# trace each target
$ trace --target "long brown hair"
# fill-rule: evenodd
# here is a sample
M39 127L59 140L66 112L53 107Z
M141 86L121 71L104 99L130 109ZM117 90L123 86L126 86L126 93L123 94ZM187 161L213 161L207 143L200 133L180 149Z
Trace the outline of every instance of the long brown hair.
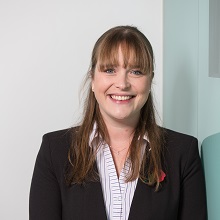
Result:
M149 75L152 79L154 75L154 57L151 45L147 38L135 27L129 26L119 26L111 29L104 33L97 41L94 47L92 54L90 70L87 76L87 80L90 80L87 98L85 99L84 110L84 116L81 125L73 130L72 142L68 154L68 166L66 174L66 180L68 185L74 183L81 184L87 181L97 180L98 178L97 170L95 168L96 153L102 140L109 144L109 135L104 121L100 112L99 107L91 87L91 81L94 77L94 73L98 60L100 70L108 65L115 65L118 61L118 49L121 47L124 59L124 65L127 66L131 59L133 64ZM162 166L163 142L163 133L161 128L156 123L153 101L151 93L150 93L147 101L141 110L139 121L135 130L133 138L130 147L130 157L132 165L130 174L125 181L132 181L139 177L143 182L149 185L156 185L156 191L159 185ZM143 160L140 159L142 142L144 135L147 134L149 141ZM96 131L96 148L89 146L89 139L95 123L97 128Z

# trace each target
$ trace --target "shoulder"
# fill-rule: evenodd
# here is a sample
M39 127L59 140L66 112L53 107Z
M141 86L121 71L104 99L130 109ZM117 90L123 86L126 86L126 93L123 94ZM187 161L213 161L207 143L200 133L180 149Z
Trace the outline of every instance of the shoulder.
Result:
M51 143L60 144L58 143L65 142L69 142L69 141L71 137L72 132L72 128L70 128L66 129L60 130L49 132L43 135L43 140L45 140Z
M199 163L200 159L198 147L198 142L197 138L193 137L193 136L167 129L164 129L165 143L165 149L164 149L166 161L169 165L173 167L173 170L181 168L181 170L185 169L185 168L191 164L192 164L197 161Z
M177 161L185 163L189 160L198 159L199 157L198 142L197 138L194 137L190 135L185 134L171 130L167 129L164 129L165 143L165 149L164 149L167 159L169 158L172 162Z
M50 158L50 160L56 164L58 162L62 163L66 160L68 152L69 149L75 134L77 127L74 127L66 129L50 132L43 135L42 143L39 151L39 155L41 155L44 157Z
M49 142L51 146L52 145L55 145L70 144L76 133L78 127L71 127L71 128L60 130L49 132L43 135L43 141L45 140Z
M198 142L197 138L194 137L190 135L178 132L168 129L164 129L165 146L170 147L168 148L173 148L180 149L184 147L185 151L186 150L192 146L197 148L198 146Z
M165 128L163 128L165 137L166 138L169 140L181 140L179 139L186 141L194 140L197 139L193 136L179 132Z

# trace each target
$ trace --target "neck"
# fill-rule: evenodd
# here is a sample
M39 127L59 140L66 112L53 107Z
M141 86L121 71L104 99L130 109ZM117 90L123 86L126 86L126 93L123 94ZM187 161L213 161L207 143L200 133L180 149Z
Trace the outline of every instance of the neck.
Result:
M106 125L109 135L110 141L109 145L114 149L119 151L122 149L127 148L129 147L132 140L135 128L136 127L126 125L124 124L117 124L106 123Z
M114 149L115 145L117 148L123 148L126 146L130 146L131 141L133 137L133 135L139 119L139 115L135 115L132 117L118 119L110 117L101 111L100 112L107 128L110 140L110 143L107 144L110 144Z
M114 138L115 140L119 140L123 138L127 139L128 138L132 136L133 136L133 132L134 132L138 122L139 118L123 119L113 119L104 115L102 115L104 121L106 125L109 135L110 139Z
M117 127L119 126L113 126L108 124L106 125L108 130L108 131L110 139L110 140L112 139L116 141L125 140L127 140L131 138L132 137L133 137L134 128L132 127L127 126L123 126Z
M124 165L126 159L129 154L129 149L134 133L138 120L139 119L133 120L117 120L109 118L103 117L103 119L106 125L108 132L110 140L109 139L110 143L107 144L109 144L112 155L114 161L118 176L119 177L121 170Z

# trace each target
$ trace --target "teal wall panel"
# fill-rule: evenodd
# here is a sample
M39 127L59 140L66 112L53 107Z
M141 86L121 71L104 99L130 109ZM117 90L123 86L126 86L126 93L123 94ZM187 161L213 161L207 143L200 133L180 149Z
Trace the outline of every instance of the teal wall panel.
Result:
M198 0L194 1L189 0L183 1L168 0L164 2L164 61L163 66L164 64L163 104L163 118L164 126L172 129L197 136L197 108L198 92L197 88L198 62Z
M174 0L166 0L164 3L164 55L163 74L164 78L163 91L163 118L164 126L176 130L196 136L201 143L205 138L220 131L220 78L209 77L209 0L178 1Z
M199 54L198 52L199 59L198 68L199 66L198 83L198 136L199 140L203 141L207 137L213 134L220 132L220 78L209 77L209 65L213 65L209 61L209 0L200 0L199 9ZM219 45L219 42L215 43Z
M220 218L220 211L219 204L220 192L219 188L220 182L220 176L218 175L220 166L220 162L219 158L220 152L220 133L218 133L205 138L205 139L202 143L201 151L202 161L204 166L204 170L206 182L207 196L208 214L209 220L219 220Z
M209 0L188 0L184 1L170 0L166 0L164 3L164 65L163 104L163 116L164 126L174 130L193 135L198 138L199 142L203 142L202 151L207 188L208 208L208 212L209 220L219 220L220 217L218 197L212 195L219 195L219 177L216 183L216 179L220 170L219 161L220 144L219 141L213 149L207 137L214 137L213 134L220 133L220 78L210 77L209 71L211 63L209 59L209 12ZM215 44L220 46L220 41ZM213 182L209 179L214 177Z

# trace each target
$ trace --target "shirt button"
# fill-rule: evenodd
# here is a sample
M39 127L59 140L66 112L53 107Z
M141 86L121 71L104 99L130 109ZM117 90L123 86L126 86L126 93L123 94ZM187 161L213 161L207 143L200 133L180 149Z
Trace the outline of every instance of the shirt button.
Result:
M118 201L121 201L122 199L122 197L120 195L118 198Z

